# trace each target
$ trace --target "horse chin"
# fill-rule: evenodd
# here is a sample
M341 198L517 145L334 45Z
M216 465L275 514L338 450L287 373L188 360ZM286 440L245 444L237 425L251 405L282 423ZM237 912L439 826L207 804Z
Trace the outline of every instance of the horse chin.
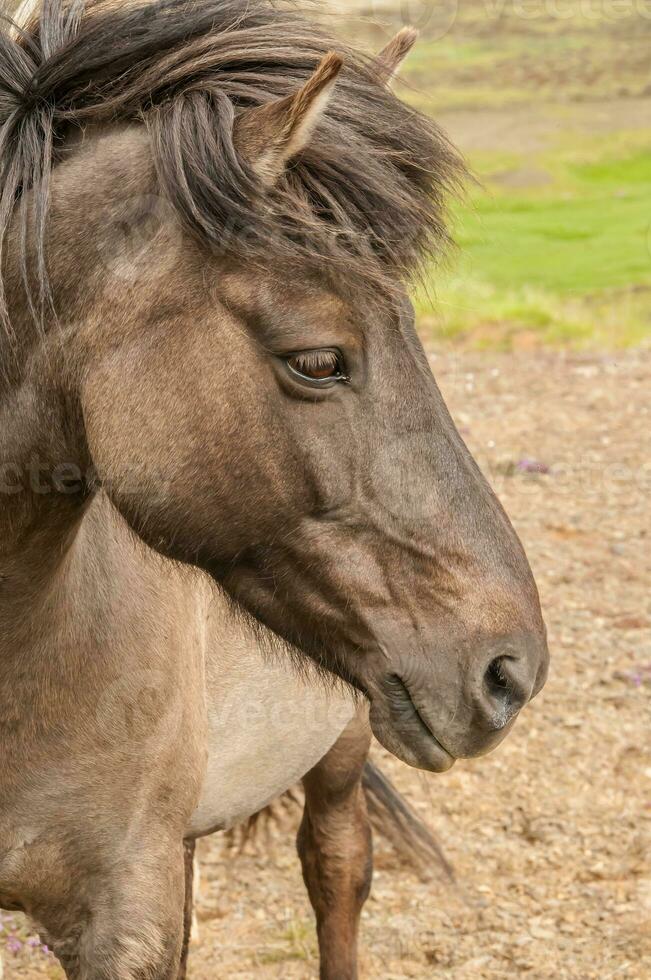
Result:
M445 749L424 722L418 712L412 711L409 716L398 721L393 716L392 705L381 699L372 699L369 718L373 733L379 742L391 753L404 762L412 767L433 772L447 772L454 764L457 759Z

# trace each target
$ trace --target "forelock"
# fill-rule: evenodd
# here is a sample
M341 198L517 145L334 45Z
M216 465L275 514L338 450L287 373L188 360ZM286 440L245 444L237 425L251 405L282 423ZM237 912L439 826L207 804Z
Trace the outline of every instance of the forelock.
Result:
M45 0L17 41L6 24L0 36L0 237L4 239L15 201L30 187L35 194L34 232L43 238L49 171L59 143L71 125L138 120L149 128L159 183L188 230L208 244L266 262L273 255L365 281L409 278L429 255L441 253L448 242L445 203L464 177L464 166L439 129L424 116L405 105L385 85L373 60L332 36L295 6L264 0L176 0L127 4L113 0ZM271 191L264 195L250 167L239 155L233 139L234 118L242 111L294 93L331 49L343 55L344 65L332 98L312 140ZM38 248L40 281L45 279L45 260ZM42 283L40 302L44 305L47 291Z

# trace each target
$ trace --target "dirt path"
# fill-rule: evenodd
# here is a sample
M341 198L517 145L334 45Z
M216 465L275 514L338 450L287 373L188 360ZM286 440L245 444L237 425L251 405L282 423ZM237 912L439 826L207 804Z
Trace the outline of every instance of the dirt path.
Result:
M632 352L615 356L574 356L539 352L531 355L447 354L433 359L434 370L465 438L499 492L526 545L539 583L550 633L554 667L547 688L494 756L457 766L446 776L423 776L387 759L386 768L438 833L462 885L458 894L443 885L422 883L380 850L374 891L364 916L362 976L371 980L407 978L493 980L522 975L535 980L646 980L651 974L651 552L649 537L651 355ZM313 928L289 834L276 841L274 857L248 856L224 865L218 838L203 847L203 881L199 910L201 935L192 957L191 980L314 980L316 968ZM15 955L5 952L5 980L60 974L39 951L23 949Z

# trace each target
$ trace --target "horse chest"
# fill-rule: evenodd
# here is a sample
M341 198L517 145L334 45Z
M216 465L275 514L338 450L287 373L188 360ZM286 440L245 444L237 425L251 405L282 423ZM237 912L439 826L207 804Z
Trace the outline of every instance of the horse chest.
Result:
M235 825L255 813L297 782L326 754L354 715L355 707L352 698L340 691L328 691L320 680L309 684L292 673L285 664L267 660L254 648L225 673L228 679L225 684L223 662L220 668L220 678L212 681L208 671L209 717L209 742L208 763L200 803L192 818L191 833L196 836Z

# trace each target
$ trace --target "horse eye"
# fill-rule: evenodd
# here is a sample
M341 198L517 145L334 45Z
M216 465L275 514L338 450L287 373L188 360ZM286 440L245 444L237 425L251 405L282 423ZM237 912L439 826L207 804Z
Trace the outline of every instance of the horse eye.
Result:
M322 349L299 352L287 356L286 361L292 373L310 382L325 383L336 381L348 382L350 379L346 376L343 356L338 350L330 349Z

